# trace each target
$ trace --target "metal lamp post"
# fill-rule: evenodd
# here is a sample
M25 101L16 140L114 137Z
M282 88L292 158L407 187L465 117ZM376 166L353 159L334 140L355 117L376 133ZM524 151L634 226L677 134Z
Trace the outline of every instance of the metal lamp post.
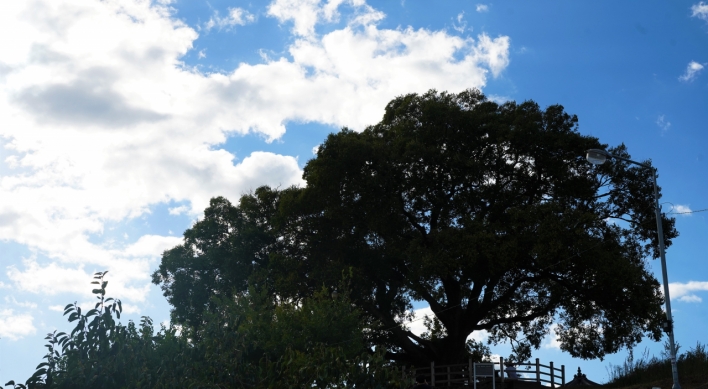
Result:
M605 150L595 149L587 150L586 158L588 162L598 165L602 164L609 159L614 158L638 165L651 170L652 174L654 191L655 209L656 220L662 271L664 292L666 309L666 321L664 325L664 329L669 338L670 354L673 379L673 389L681 389L678 378L677 364L673 330L673 320L672 318L665 253L664 237L662 225L657 182L657 169L651 166L618 156L611 154Z

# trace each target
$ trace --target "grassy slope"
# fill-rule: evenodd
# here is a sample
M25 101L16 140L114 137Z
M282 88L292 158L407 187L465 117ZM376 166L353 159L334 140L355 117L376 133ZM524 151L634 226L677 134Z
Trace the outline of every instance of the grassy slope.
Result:
M646 389L654 387L659 387L663 389L670 389L673 385L671 366L666 360L661 360L655 357L649 358L646 352L642 357L635 361L631 353L623 365L610 367L611 380L606 386L613 388L632 389ZM678 368L679 383L682 389L708 389L708 353L705 346L699 344L678 358Z
M708 389L708 372L702 375L686 376L679 376L679 382L682 389ZM646 389L656 387L664 389L670 389L673 385L672 379L670 378L639 383L627 386L611 386L614 387L624 389Z

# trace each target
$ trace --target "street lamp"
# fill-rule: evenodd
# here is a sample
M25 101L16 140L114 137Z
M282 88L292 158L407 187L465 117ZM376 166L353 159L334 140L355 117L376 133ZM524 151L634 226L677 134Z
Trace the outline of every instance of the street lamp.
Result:
M651 170L653 180L655 207L655 211L660 254L662 269L663 283L667 317L664 328L669 338L670 354L673 379L673 389L681 389L678 379L676 352L673 331L673 324L670 301L665 253L664 237L662 225L657 183L657 169L651 166L618 156L610 154L609 152L599 149L589 149L586 153L586 158L588 162L597 165L603 164L608 159L614 158L638 165Z

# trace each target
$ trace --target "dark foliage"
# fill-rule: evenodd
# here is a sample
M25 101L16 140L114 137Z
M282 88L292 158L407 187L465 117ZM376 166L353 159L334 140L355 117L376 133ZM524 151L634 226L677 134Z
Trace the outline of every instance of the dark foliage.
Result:
M67 305L65 313L69 315L69 322L78 322L71 333L55 332L48 335L47 354L35 373L23 385L10 381L5 385L20 389L35 388L252 388L400 388L406 386L407 381L396 368L389 366L381 353L370 353L363 349L359 315L344 291L335 300L326 288L297 304L276 300L267 294L252 290L235 300L215 296L211 309L204 312L205 324L196 332L188 328L164 327L156 333L149 318L143 317L139 327L130 321L127 327L115 322L121 311L120 301L104 298L107 281L102 280L106 272L95 274L101 288L93 290L100 300L95 309L84 313L75 303Z
M360 133L345 129L329 136L304 170L307 187L278 190L264 187L242 197L237 207L222 198L213 199L203 218L185 233L185 243L166 252L153 278L173 306L173 320L196 329L204 323L204 312L213 308L212 295L232 298L252 287L295 302L313 295L323 285L334 289L343 271L351 273L351 299L361 312L367 346L388 350L388 357L403 363L421 365L429 361L458 362L482 346L465 342L471 332L486 330L491 334L490 342L511 341L515 349L514 359L526 359L555 322L562 349L579 358L597 358L635 344L645 336L657 339L661 336L662 300L658 282L647 269L646 257L658 257L650 170L621 163L592 166L583 159L585 149L608 147L594 138L577 133L577 118L566 113L561 105L542 109L534 102L495 104L476 91L451 94L432 91L423 95L411 94L391 100L382 121ZM436 316L426 337L417 336L400 323L410 315L411 300L426 300ZM662 218L667 247L677 235L673 218ZM612 153L630 158L624 145L609 149Z

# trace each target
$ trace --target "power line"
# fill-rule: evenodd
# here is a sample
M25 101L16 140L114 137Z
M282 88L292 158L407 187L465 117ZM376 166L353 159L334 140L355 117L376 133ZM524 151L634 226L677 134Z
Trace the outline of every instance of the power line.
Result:
M699 210L694 211L678 212L669 212L666 214L689 214L701 212L704 212L708 211L708 208Z
M674 209L684 207L679 205L678 207L672 203L670 202L665 202L661 204L668 204L672 205L670 211L665 214L689 214L708 211L708 208L699 210L692 211L692 210L680 212L673 212ZM689 208L687 207L686 207L684 208Z

